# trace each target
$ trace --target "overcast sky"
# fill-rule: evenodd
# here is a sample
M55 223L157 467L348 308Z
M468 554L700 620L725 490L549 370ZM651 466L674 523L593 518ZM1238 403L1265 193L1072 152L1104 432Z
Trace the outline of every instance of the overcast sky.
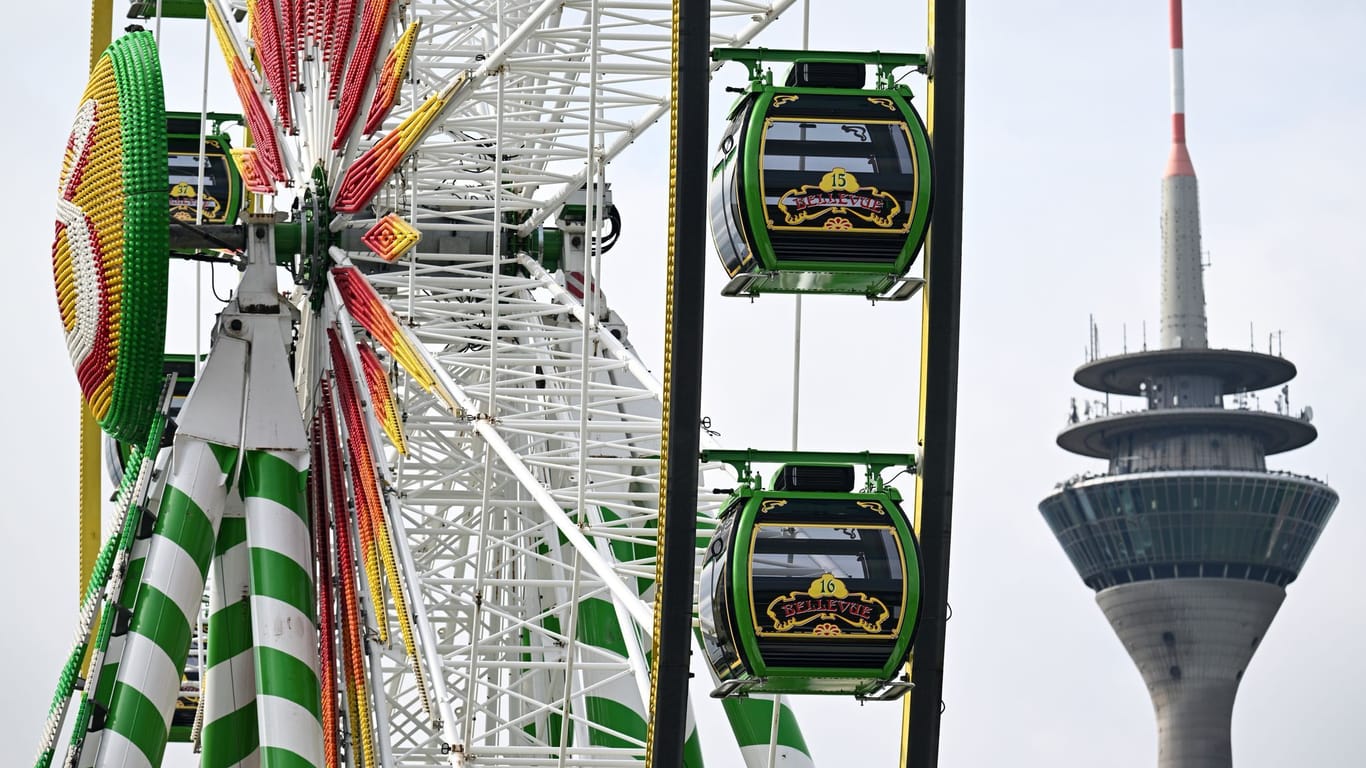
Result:
M953 546L941 766L1152 766L1157 748L1152 710L1138 674L1036 510L1057 481L1104 466L1055 447L1087 341L1087 317L1094 313L1105 354L1140 348L1145 320L1149 344L1157 341L1160 182L1169 142L1166 2L978 2L969 8L961 355ZM1234 756L1240 768L1366 765L1365 613L1361 610L1366 529L1359 435L1366 433L1362 362L1366 136L1366 6L1352 1L1210 3L1186 3L1186 96L1190 150L1200 181L1211 346L1265 350L1269 333L1282 332L1284 354L1300 368L1290 390L1294 409L1312 404L1321 439L1270 464L1327 480L1344 499L1246 674L1234 717ZM6 364L0 387L9 410L2 477L8 497L0 522L8 631L0 635L1 684L8 695L0 730L6 753L28 758L75 621L76 388L54 308L48 255L60 153L86 76L85 1L13 4L0 34L4 70L5 221L11 277L0 285ZM828 298L805 301L800 447L835 450L909 450L915 443L920 307ZM786 297L723 301L715 266L708 296L704 406L727 447L786 447L790 436L793 301ZM647 363L660 370L665 147L658 128L609 171L625 222L623 241L606 259L604 285ZM818 765L896 766L900 706L804 700L797 705ZM920 3L816 0L812 48L923 51L926 24ZM793 11L762 42L771 48L799 44L800 16ZM724 735L705 733L713 766L724 766ZM742 85L742 68L720 72L715 85ZM760 381L772 386L760 402L741 398ZM198 58L164 64L197 77ZM182 92L171 108L197 108L197 94ZM215 109L235 110L225 91Z

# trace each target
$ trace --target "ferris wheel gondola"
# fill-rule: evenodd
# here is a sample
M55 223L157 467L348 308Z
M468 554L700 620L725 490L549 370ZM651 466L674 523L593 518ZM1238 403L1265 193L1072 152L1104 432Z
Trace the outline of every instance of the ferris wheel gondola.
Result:
M874 299L902 300L911 297L921 282L905 276L919 251L928 225L931 202L931 153L925 127L911 103L911 90L891 79L895 66L924 65L925 57L916 55L717 49L713 58L744 61L750 68L750 83L731 110L719 144L710 193L711 230L718 254L730 280L722 294L756 296L765 293L814 293L862 295ZM785 82L776 86L764 61L793 61ZM865 86L866 69L875 64L877 81L872 89Z
M240 172L233 158L231 141L224 126L230 123L242 124L242 117L234 115L208 114L205 122L198 113L168 112L167 120L169 190L171 215L174 222L202 225L233 224L237 222L245 192ZM202 129L202 122L208 123L208 131Z
M852 695L862 699L891 699L905 694L911 686L900 674L915 635L920 613L921 567L915 535L900 505L900 493L882 482L880 470L899 464L913 469L914 456L741 451L707 451L706 458L735 464L740 469L741 483L725 507L707 549L700 579L699 614L705 652L718 684L712 696L723 697L763 693ZM750 462L784 461L767 489L750 467ZM855 492L853 464L842 461L861 461L868 465L868 485Z

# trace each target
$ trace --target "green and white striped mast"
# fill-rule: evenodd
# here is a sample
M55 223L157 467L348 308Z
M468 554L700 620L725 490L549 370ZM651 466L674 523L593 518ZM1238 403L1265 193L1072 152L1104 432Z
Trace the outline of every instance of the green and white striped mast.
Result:
M207 645L202 690L202 726L197 735L203 754L228 765L244 762L259 752L259 734L256 718L255 662L252 648L250 584L250 560L248 552L246 520L242 503L231 496L221 524L208 582L209 592L208 634L213 640Z
M169 477L144 564L126 633L116 657L106 657L105 674L116 672L107 713L93 757L93 766L160 765L169 734L170 717L175 705L194 627L198 620L204 583L226 499L235 450L198 439L182 430L173 444Z
M246 269L235 296L220 316L211 353L182 409L172 449L169 474L123 644L115 680L93 766L160 766L193 630L198 622L210 564L214 565L204 734L205 764L228 765L252 758L264 766L323 766L311 546L304 500L308 444L296 401L287 350L291 329L289 309L276 293L272 216L250 217ZM224 518L229 508L240 506L243 517ZM228 503L233 490L241 493L242 504Z

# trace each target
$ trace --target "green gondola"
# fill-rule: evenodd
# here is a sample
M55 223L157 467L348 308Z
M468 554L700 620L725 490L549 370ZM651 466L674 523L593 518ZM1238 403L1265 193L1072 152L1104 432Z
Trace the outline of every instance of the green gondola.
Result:
M242 123L240 116L212 113L208 115L210 131L203 136L204 151L203 188L198 194L200 178L198 161L201 141L201 114L170 112L167 116L170 209L173 220L195 225L202 204L202 225L235 224L241 206L243 186L239 171L232 157L230 140L223 128L224 123Z
M931 207L931 152L924 124L911 105L911 89L893 81L894 68L925 65L924 55L716 49L713 59L743 61L750 69L750 84L730 113L712 172L710 195L711 230L718 253L730 279L723 295L756 296L763 293L819 293L860 295L879 300L899 300L911 297L923 282L906 276L924 240ZM775 86L762 61L794 61L784 85ZM869 65L877 69L876 87L864 88Z
M718 684L712 696L721 697L765 693L852 695L862 699L892 699L911 688L902 671L917 629L921 599L921 567L915 533L900 507L900 494L881 480L881 471L891 466L915 467L914 456L881 454L834 454L710 451L702 458L730 463L739 470L742 483L727 504L707 548L699 588L699 616L704 649ZM784 462L768 490L749 468L751 462ZM855 462L868 467L865 489L853 493Z

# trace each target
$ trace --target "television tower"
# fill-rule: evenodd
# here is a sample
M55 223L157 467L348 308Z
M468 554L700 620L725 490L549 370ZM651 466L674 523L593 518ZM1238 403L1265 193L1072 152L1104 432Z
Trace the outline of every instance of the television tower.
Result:
M1181 1L1170 0L1173 145L1163 181L1161 347L1091 360L1076 370L1074 381L1094 391L1145 398L1146 409L1129 411L1102 407L1085 419L1074 412L1056 442L1069 452L1109 460L1108 472L1068 479L1038 505L1041 512L1139 670L1151 696L1157 720L1159 768L1215 768L1232 765L1230 735L1234 698L1249 662L1338 501L1336 492L1318 479L1266 469L1265 457L1304 446L1318 437L1308 408L1292 413L1287 385L1297 368L1278 354L1208 348L1206 328L1196 178L1186 145ZM1257 409L1255 391L1278 388L1275 413Z

